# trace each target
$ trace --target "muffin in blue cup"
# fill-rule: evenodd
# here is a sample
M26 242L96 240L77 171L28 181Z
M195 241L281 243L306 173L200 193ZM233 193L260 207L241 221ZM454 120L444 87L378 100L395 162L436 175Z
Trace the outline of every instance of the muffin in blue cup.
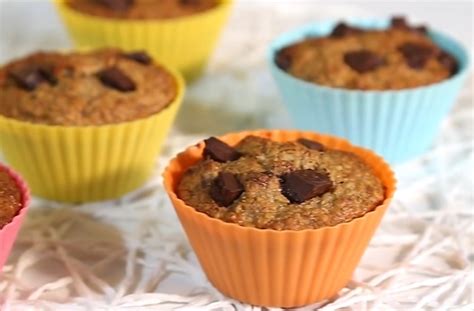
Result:
M428 30L424 27L411 27L401 17L389 20L354 20L347 23L326 22L310 24L283 34L272 42L267 55L272 74L280 90L295 127L345 137L354 143L374 150L393 164L411 159L425 152L431 146L443 119L449 112L465 80L469 65L469 58L467 50L454 40L437 31ZM301 42L310 46L298 57L307 59L297 64L281 52ZM326 43L342 39L350 43L333 45ZM321 63L306 60L312 58L317 59L321 56ZM320 51L328 46L332 46L332 50Z

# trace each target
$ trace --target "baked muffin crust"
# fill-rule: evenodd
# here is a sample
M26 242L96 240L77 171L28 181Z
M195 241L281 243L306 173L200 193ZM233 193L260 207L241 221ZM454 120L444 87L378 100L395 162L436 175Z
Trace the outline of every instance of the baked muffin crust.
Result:
M167 19L188 16L205 11L217 6L218 0L67 0L67 4L72 8L78 11L88 14L101 17L124 19Z
M314 229L350 221L372 210L384 200L384 189L382 184L369 167L354 154L342 151L325 148L309 148L310 144L299 142L276 142L263 138L248 136L235 147L235 151L240 155L237 160L216 158L208 151L204 159L187 170L183 175L177 189L178 195L185 203L199 211L219 219L244 226L264 229L291 230ZM316 187L309 189L293 189L286 184L287 177L296 172L314 172L310 178L316 179ZM216 194L215 185L227 184L227 188ZM290 196L291 192L295 193L304 197ZM319 178L326 180L318 183ZM307 190L314 193L303 192ZM231 175L237 180L232 180Z
M455 59L436 45L427 34L424 26L413 27L407 24L403 18L395 17L392 21L392 26L383 30L369 30L353 27L343 23L338 24L329 36L311 38L295 43L283 48L276 54L275 61L279 67L295 77L320 85L339 88L369 90L393 90L411 88L427 85L445 80L455 73L457 68L457 63Z
M0 229L4 227L7 224L11 222L21 208L21 193L15 181L5 170L0 167Z
M19 120L50 125L79 126L114 124L144 118L159 112L170 104L177 94L177 85L173 76L161 66L152 63L151 59L143 53L132 53L126 54L118 50L107 49L85 53L39 52L12 62L0 69L0 115Z

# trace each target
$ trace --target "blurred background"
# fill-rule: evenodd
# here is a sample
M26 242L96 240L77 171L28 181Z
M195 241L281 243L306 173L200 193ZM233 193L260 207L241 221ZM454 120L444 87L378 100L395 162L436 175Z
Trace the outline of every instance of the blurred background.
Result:
M265 16L281 10L283 16L289 18L294 15L299 14L299 10L304 8L305 14L304 19L308 18L307 13L313 15L312 21L327 18L344 18L350 16L387 16L395 14L402 14L407 16L415 22L424 22L453 36L462 42L472 50L472 37L473 5L472 1L367 1L348 1L288 0L236 0L236 6L233 17L234 21L240 13L249 10L257 13L256 20L241 18L238 23L229 23L229 25L245 28L247 24L254 24L264 20ZM38 49L49 49L71 47L70 42L64 29L49 0L0 0L0 62ZM282 22L288 30L293 23L298 24L298 17L292 24ZM280 23L272 25L276 30L281 27ZM255 29L256 33L262 29Z

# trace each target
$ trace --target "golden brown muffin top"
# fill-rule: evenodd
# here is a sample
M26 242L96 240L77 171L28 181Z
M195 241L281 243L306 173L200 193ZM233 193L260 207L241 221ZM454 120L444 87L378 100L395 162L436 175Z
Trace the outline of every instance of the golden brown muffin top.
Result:
M249 135L233 148L215 138L205 140L204 159L185 172L178 186L178 195L187 204L199 211L219 219L244 226L264 229L291 230L314 229L350 221L374 209L384 200L384 187L368 165L355 154L327 148L317 142L305 140L282 143Z
M323 37L309 38L283 48L277 54L275 60L279 67L295 77L320 85L339 88L369 90L393 90L417 87L431 84L447 79L457 71L457 63L455 59L436 45L427 34L426 27L422 26L415 27L409 26L403 18L395 17L387 30L365 30L340 23L335 27L330 35Z
M170 104L177 95L177 83L172 75L164 68L153 63L150 57L142 52L131 53L127 54L117 50L108 49L84 53L39 52L12 62L0 69L0 115L28 122L52 125L79 126L113 124L144 118L159 112Z
M4 227L6 224L10 223L17 214L21 207L21 193L15 181L5 170L0 167L0 229Z
M101 17L124 19L167 19L188 16L205 11L217 6L218 0L67 0L67 4L72 8L78 11L88 14Z

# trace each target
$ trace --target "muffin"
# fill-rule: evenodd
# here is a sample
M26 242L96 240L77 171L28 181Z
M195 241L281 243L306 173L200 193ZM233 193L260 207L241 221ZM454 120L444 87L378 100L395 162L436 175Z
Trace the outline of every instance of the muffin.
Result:
M171 161L164 173L164 184L190 242L205 273L212 284L227 296L249 304L271 307L296 307L334 297L348 282L383 215L395 191L395 179L389 166L379 157L370 151L353 145L343 139L309 132L274 130L262 130L236 133L210 139L188 148Z
M429 30L424 26L410 26L402 17L396 17L391 20L390 27L385 29L366 29L355 26L350 26L343 22L337 24L329 35L315 38L311 37L283 48L276 53L275 62L279 67L295 77L310 82L325 86L348 89L375 90L392 90L411 88L432 84L447 79L457 72L457 62L455 58L441 48L427 35Z
M374 150L392 164L398 164L420 156L429 149L438 131L440 124L451 108L465 80L469 65L469 56L465 48L449 37L426 26L410 26L401 16L387 20L355 20L348 22L313 23L282 34L271 43L267 59L285 105L292 119L294 128L322 132L346 138L354 143Z
M144 50L158 60L179 70L190 80L199 76L213 50L230 10L231 0L80 0L55 0L59 13L73 40L78 47L90 48L117 47L127 51Z
M381 182L374 174L371 168L357 156L349 152L326 148L318 142L304 139L292 142L275 142L268 139L249 135L241 141L233 148L214 137L205 140L204 160L193 166L184 173L178 188L178 195L185 203L210 216L229 222L260 229L293 230L315 229L327 226L331 226L350 221L372 210L384 201L384 190Z
M94 126L127 122L148 117L163 110L175 99L177 92L177 81L164 67L152 63L152 59L144 52L126 53L117 50L108 49L85 53L39 52L12 62L0 69L0 114L6 117L28 122L51 125L74 126Z
M125 19L164 19L175 18L197 14L218 6L218 0L128 0L66 0L68 6L78 11L83 13L101 17Z
M15 180L8 173L4 168L0 167L0 230L7 224L11 222L14 216L16 216L18 212L22 207L21 198L21 193Z
M144 52L123 52L114 48L80 53L39 52L11 62L0 68L0 149L8 162L23 175L30 185L33 193L44 198L67 202L77 203L116 198L142 185L151 175L156 157L179 108L184 93L184 83L180 75L172 70L156 63Z
M30 196L27 186L17 174L8 168L0 164L0 271L6 261L26 213L29 206Z

